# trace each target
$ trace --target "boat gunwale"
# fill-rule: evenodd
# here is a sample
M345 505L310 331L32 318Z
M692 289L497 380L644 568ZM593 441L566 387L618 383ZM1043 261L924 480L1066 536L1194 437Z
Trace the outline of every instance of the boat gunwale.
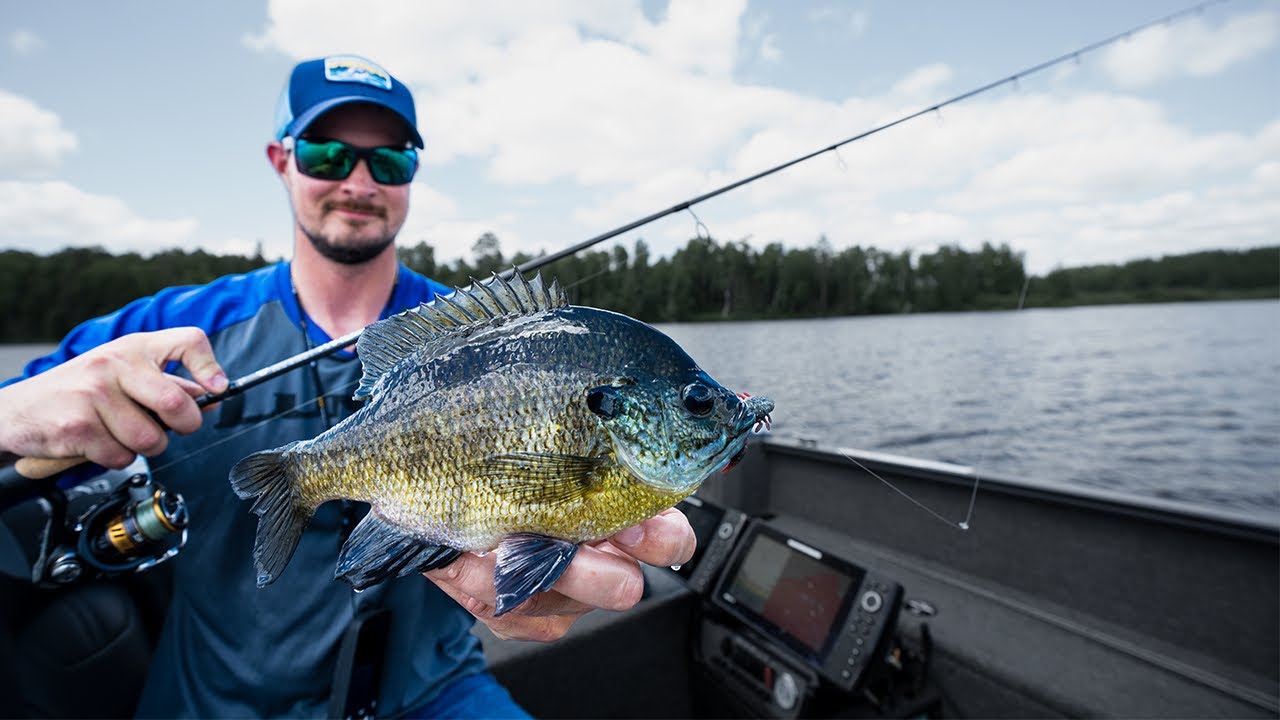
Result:
M1055 481L1031 481L994 475L965 466L856 448L824 446L812 440L768 435L752 439L767 453L806 458L819 462L850 464L850 470L858 473L891 474L969 488L980 482L979 492L994 492L1044 502L1052 502L1222 535L1232 535L1246 540L1280 546L1280 514L1201 506L1189 502L1144 496L1076 485Z

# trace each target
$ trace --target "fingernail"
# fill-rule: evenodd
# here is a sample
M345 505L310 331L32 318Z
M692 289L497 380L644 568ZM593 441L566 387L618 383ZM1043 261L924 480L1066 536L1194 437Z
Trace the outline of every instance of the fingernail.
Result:
M221 392L225 390L228 384L227 376L222 372L218 372L211 377L208 384L213 388L215 392Z
M644 535L644 531L642 527L638 525L624 529L613 536L613 540L622 545L629 546L634 546L640 543L643 539Z

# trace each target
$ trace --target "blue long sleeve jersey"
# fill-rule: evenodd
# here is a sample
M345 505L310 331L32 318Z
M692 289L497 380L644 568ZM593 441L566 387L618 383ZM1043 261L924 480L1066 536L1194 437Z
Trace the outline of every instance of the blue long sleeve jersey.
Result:
M314 368L289 372L222 404L206 416L201 429L188 436L171 435L167 451L150 462L155 480L186 497L190 511L189 542L174 561L174 592L138 711L139 716L192 717L321 717L327 707L340 641L352 617L370 607L391 608L390 636L379 699L379 714L392 715L422 706L446 683L485 668L480 646L470 631L474 619L423 577L411 576L387 582L359 594L332 576L343 537L343 512L338 501L322 505L308 527L286 571L269 587L257 588L253 556L257 517L233 492L227 479L231 465L249 454L318 435L326 429L315 398L324 396L333 423L357 408L351 398L362 372L358 360L348 353L318 359ZM202 327L229 378L240 377L330 340L314 323L305 323L291 286L289 263L281 263L245 274L223 277L206 285L168 289L74 328L54 353L28 364L23 377L32 376L123 334L184 326ZM402 266L384 318L450 290Z

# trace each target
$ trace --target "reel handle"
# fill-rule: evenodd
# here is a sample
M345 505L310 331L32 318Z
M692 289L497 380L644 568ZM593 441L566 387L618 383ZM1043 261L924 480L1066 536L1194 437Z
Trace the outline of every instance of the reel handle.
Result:
M51 459L18 457L11 454L0 453L0 510L30 498L43 495L54 483L61 472L85 462L84 457Z
M13 467L15 472L30 480L39 480L51 477L87 461L85 457L63 458L44 458L22 457L17 460Z

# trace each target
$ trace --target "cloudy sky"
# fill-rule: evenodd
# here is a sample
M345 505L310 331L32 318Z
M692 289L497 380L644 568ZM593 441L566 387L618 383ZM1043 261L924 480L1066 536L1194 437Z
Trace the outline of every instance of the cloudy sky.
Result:
M402 242L430 241L443 260L467 255L479 234L494 231L506 252L558 249L729 182L1191 4L1161 0L942 1L788 0L456 2L403 0L192 3L4 2L0 11L0 247L49 252L71 244L148 253L172 247L289 255L291 222L281 189L264 158L276 99L292 63L328 53L359 53L378 61L415 90L426 148ZM804 247L825 235L836 249L855 244L926 251L943 243L1005 243L1024 253L1031 271L1212 248L1275 244L1280 236L1280 5L1266 0L1235 0L864 140L697 207L697 215L717 240ZM620 238L628 247L640 236L661 256L682 245L695 233L695 219L684 212Z

